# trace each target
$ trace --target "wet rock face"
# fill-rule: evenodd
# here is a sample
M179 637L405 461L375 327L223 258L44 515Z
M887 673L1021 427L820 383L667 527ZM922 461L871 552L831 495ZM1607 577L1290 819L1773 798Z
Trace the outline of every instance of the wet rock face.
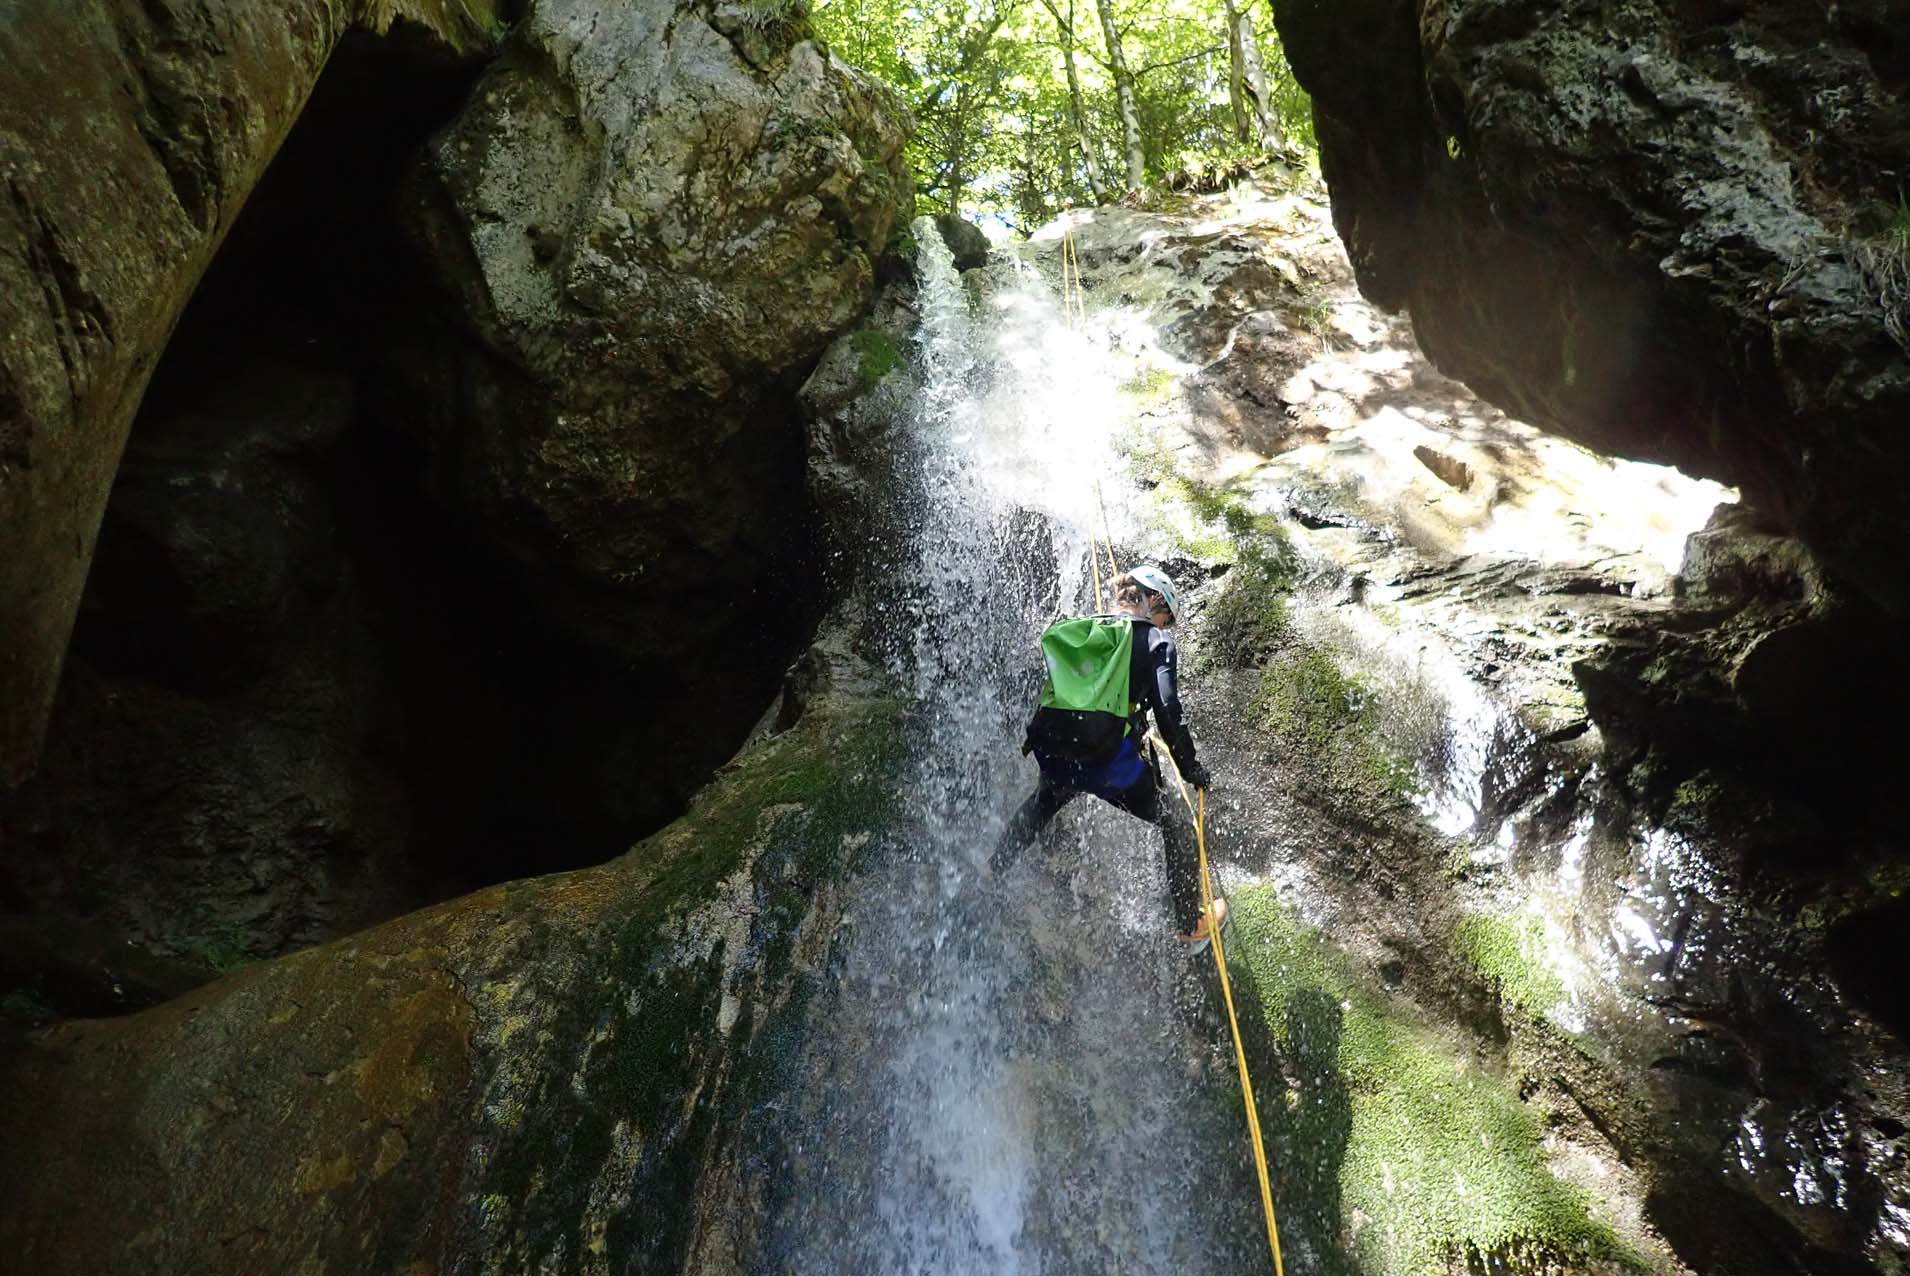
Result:
M489 56L496 7L488 0L453 6L437 0L334 6L291 0L256 3L89 0L39 7L31 21L10 22L0 77L0 144L13 185L0 224L0 329L8 336L0 356L0 538L7 546L0 577L0 788L19 781L36 759L120 449L160 351L223 237L288 131L339 38L360 24L408 43L422 77Z
M1910 164L1910 29L1899 5L1663 0L1562 8L1519 0L1426 0L1413 4L1276 0L1279 31L1299 78L1312 94L1336 220L1365 293L1385 307L1410 309L1421 344L1440 367L1510 411L1608 452L1668 463L1734 484L1889 610L1910 608L1910 580L1901 551L1910 531L1891 486L1909 456L1898 423L1910 415L1910 336L1905 254L1910 235L1899 192Z
M768 695L797 640L789 617L808 607L815 569L804 559L803 444L794 391L826 345L865 310L892 226L912 196L900 159L907 117L887 94L808 40L802 22L729 6L560 0L536 6L460 116L435 140L409 197L411 231L431 262L442 297L422 315L447 359L412 360L400 369L417 423L428 432L443 490L523 563L557 623L681 679L719 665L742 674L711 680L694 696L721 758Z
M800 24L731 11L548 3L518 24L500 64L471 91L504 28L476 26L471 59L450 58L430 28L346 32L269 169L253 184L213 266L170 281L192 304L146 337L126 319L125 341L148 339L129 445L90 458L114 484L53 725L32 782L11 794L0 778L0 910L107 929L144 947L225 962L290 950L497 879L598 862L675 815L761 712L818 608L794 389L828 340L865 307L899 199L901 119L873 87L804 39Z
M1809 551L1740 508L1726 506L1689 540L1679 580L1683 597L1675 622L1640 615L1616 626L1617 640L1573 667L1590 713L1612 739L1679 759L1683 766L1732 766L1767 794L1814 809L1820 819L1886 836L1899 819L1896 792L1910 749L1893 726L1910 713L1910 674L1904 664L1902 624L1863 597L1838 589ZM1823 852L1813 849L1765 855L1767 868L1796 870Z
M989 245L986 236L978 226L955 214L943 214L936 217L935 224L953 256L957 270L977 269L987 265L989 257Z
M811 655L818 689L791 727L746 751L685 820L602 867L499 886L237 975L143 1014L59 1026L10 1055L0 1078L0 1121L13 1154L0 1163L0 1243L35 1271L89 1273L124 1267L212 1272L462 1270L745 1270L726 1220L692 1194L704 1173L739 1179L737 1143L760 1116L789 1026L825 974L820 959L840 920L842 878L892 809L900 710L876 672L848 666L828 643ZM206 1165L240 1167L209 1191ZM749 1187L737 1184L735 1209L747 1212Z
M1904 1254L1907 968L1891 929L1904 923L1899 722L1906 716L1900 623L1851 589L1770 519L1729 503L1714 485L1601 458L1490 409L1416 357L1410 329L1357 297L1315 204L1268 199L1245 226L1201 203L1160 216L1102 211L1077 232L1089 298L1145 307L1164 350L1195 365L1165 382L1140 362L1128 389L1148 443L1132 453L1155 514L1186 553L1182 694L1218 793L1207 833L1240 918L1229 944L1270 1006L1318 979L1229 860L1277 884L1277 898L1330 938L1364 986L1414 1001L1467 1036L1543 1127L1551 1170L1608 1203L1631 1199L1642 1270L1900 1272ZM1389 1175L1383 1188L1344 1174L1375 1146L1353 1085L1354 1129L1301 1115L1296 1147L1274 1156L1287 1256L1393 1235L1387 1212L1450 1173ZM1349 1110L1343 1074L1277 1013L1268 1020L1282 1049L1253 1075L1304 1080L1302 1114ZM1457 1173L1475 1189L1488 1175L1469 1127ZM1363 1013L1357 989L1332 991L1321 1025ZM1462 1211L1409 1207L1409 1215L1462 1220L1492 1193L1474 1190ZM1519 1257L1486 1249L1481 1268L1524 1270ZM1420 1128L1435 1131L1463 1106L1443 1101Z

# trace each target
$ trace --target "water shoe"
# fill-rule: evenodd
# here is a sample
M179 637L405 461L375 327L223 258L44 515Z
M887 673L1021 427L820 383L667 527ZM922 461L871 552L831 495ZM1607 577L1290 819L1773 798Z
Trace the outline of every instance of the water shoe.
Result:
M1177 937L1187 946L1190 953L1198 954L1206 950L1210 943L1214 927L1224 930L1230 923L1231 918L1227 900L1216 896L1213 901L1213 926L1209 925L1209 919L1203 915L1193 934L1182 934Z

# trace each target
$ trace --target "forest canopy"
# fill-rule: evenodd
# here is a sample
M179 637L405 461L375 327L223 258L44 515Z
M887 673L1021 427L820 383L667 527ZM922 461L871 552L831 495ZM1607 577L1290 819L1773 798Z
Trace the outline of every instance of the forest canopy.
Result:
M923 210L992 214L1024 233L1051 218L1066 204L1104 203L1187 174L1270 153L1313 150L1311 105L1286 65L1265 0L810 0L813 26L839 56L889 84L906 100L918 122L910 153Z

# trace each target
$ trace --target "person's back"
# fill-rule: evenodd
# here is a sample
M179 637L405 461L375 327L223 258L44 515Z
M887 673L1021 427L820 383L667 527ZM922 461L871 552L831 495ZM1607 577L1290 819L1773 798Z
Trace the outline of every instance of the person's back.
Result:
M1059 810L1080 793L1091 794L1162 829L1169 889L1180 937L1203 947L1209 934L1208 919L1201 915L1197 852L1191 827L1171 800L1163 809L1161 764L1145 743L1150 718L1181 777L1196 788L1208 788L1208 778L1183 719L1178 692L1177 648L1167 630L1177 619L1177 595L1172 582L1158 567L1144 566L1114 581L1116 607L1132 627L1126 683L1125 728L1111 748L1099 744L1102 729L1081 726L1079 708L1055 712L1063 702L1055 693L1057 677L1066 682L1070 671L1057 670L1053 651L1049 652L1051 676L1042 707L1031 722L1022 750L1034 754L1042 774L1036 790L1015 813L989 860L992 871L1005 871L1020 850L1034 840ZM1104 686L1103 669L1077 670L1085 681ZM1225 924L1226 901L1215 899L1215 918Z

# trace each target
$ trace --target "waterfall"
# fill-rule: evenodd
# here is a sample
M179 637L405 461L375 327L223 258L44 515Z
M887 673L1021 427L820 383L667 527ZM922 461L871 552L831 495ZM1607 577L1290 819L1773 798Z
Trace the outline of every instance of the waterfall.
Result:
M1039 685L1037 635L1054 616L1092 607L1088 542L1099 502L1095 484L1116 474L1109 434L1116 381L1105 340L1066 328L1050 291L1031 268L998 269L984 300L971 299L931 221L918 220L921 390L910 411L890 561L872 605L889 642L889 659L929 725L909 769L891 842L860 881L756 1167L770 1185L757 1271L816 1273L1091 1273L1168 1270L1183 1263L1239 1271L1264 1261L1264 1237L1230 1073L1198 966L1172 937L1158 832L1095 801L1075 802L1008 874L984 883L977 870L1013 808L1035 785L1035 767L1018 755L1021 728Z

